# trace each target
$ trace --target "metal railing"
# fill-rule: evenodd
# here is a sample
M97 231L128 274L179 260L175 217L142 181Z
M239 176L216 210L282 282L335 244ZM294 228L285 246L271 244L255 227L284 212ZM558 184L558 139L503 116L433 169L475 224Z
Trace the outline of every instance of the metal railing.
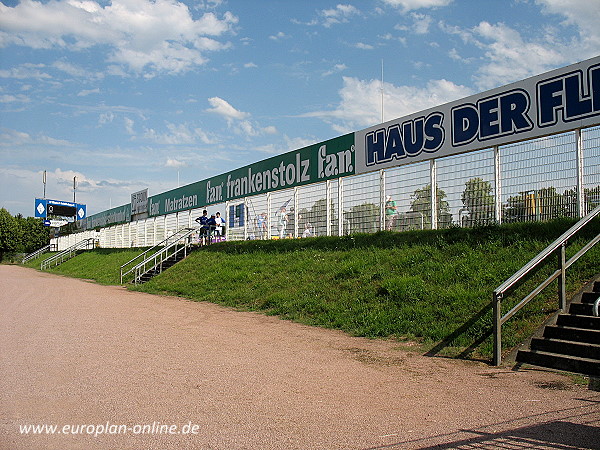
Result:
M169 246L174 242L178 242L183 236L188 237L195 231L198 231L198 228L190 228L186 227L179 230L166 238L162 241L120 266L120 283L122 284L125 277L133 272L139 263L139 262L144 260L146 255L160 248Z
M547 287L556 279L558 279L559 310L564 311L566 307L566 270L582 256L600 241L600 233L596 236L567 261L566 258L566 244L574 236L586 225L596 217L600 215L600 205L573 226L503 283L493 291L493 324L494 346L493 365L501 365L501 328L503 324ZM513 288L528 275L537 268L556 251L558 251L558 269L523 298L520 302L504 315L501 314L501 308L502 300L509 290Z
M71 258L76 255L79 250L86 250L93 249L97 241L95 238L87 238L56 254L46 259L41 263L40 268L42 270L49 268L52 265L56 266Z
M125 273L124 272L123 277L129 273L133 273L133 283L137 284L145 274L154 271L158 273L162 272L165 261L172 258L176 258L183 253L183 257L187 256L189 249L192 245L191 235L199 231L199 228L187 228L181 230L171 237L172 241L164 246L159 250L147 257ZM149 253L148 250L145 254Z
M52 251L52 248L56 248L56 244L49 244L33 252L26 255L22 260L22 264L24 264L29 261L36 258L42 254L48 251Z

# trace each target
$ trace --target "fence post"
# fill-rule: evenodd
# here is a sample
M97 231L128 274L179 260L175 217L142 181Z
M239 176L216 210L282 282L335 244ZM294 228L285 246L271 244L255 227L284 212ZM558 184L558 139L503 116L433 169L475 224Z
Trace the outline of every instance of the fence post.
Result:
M585 206L585 196L583 184L583 166L584 162L583 149L583 139L581 129L575 129L576 143L576 164L577 186L576 198L577 204L577 217L580 218L584 217L587 213Z
M501 363L501 355L502 351L501 346L501 298L502 298L501 294L494 292L493 297L493 342L494 346L493 351L493 365L498 367Z
M431 207L431 229L437 229L438 227L437 189L437 179L436 160L432 159L430 162L430 173L431 197L430 201Z
M380 211L379 218L379 231L386 230L385 217L385 212L386 196L387 194L385 188L385 170L380 168L380 197L379 213Z
M499 147L494 145L493 149L494 155L494 176L495 206L495 219L498 224L502 223L502 185L500 155Z
M563 312L566 308L566 243L563 243L560 248L559 257L559 265L560 275L558 281L559 309Z

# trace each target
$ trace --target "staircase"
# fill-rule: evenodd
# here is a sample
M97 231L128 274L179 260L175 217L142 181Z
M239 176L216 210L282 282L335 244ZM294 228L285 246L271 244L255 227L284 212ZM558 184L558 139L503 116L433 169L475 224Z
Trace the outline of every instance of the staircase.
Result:
M162 261L162 264L158 266L152 268L135 278L133 282L137 284L141 284L146 282L163 271L171 267L177 263L182 260L192 251L193 251L194 247L189 247L185 255L181 252L174 254L166 259Z
M588 375L594 377L600 377L600 317L594 315L595 303L600 297L600 281L595 281L591 287L591 292L582 293L580 301L571 302L568 313L558 314L555 324L546 326L543 333L543 337L534 337L530 344L530 350L519 350L516 357L517 362Z
M42 261L40 265L40 269L43 270L50 268L52 266L57 266L77 255L79 253L84 250L94 249L98 241L94 238L88 238L80 241L68 248Z
M22 264L24 264L31 260L36 258L46 252L56 251L57 244L49 244L33 252L26 255L22 260Z
M131 282L135 284L144 283L153 277L185 258L195 247L192 243L192 235L198 232L198 228L183 228L170 236L160 243L144 252L121 266L121 283L127 280L129 276L133 276Z

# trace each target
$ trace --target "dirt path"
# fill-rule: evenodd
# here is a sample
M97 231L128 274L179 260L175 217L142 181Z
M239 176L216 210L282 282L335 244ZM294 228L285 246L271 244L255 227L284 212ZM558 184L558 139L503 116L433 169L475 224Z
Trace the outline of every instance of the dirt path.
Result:
M549 372L528 370L517 372L458 361L426 357L400 349L394 343L349 337L339 332L308 327L252 313L237 312L211 304L131 292L119 287L106 287L14 266L0 266L0 449L348 449L473 448L600 448L600 394L572 384L568 378ZM57 425L56 434L21 434L20 428L27 425Z

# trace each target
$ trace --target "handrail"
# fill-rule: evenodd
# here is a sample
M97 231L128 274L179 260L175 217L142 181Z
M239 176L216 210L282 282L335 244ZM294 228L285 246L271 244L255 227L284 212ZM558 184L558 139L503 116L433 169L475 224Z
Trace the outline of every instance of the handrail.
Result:
M180 229L157 244L138 255L133 258L127 262L120 266L120 283L123 284L123 278L130 273L136 268L134 267L128 270L124 273L123 271L125 267L129 265L135 261L143 257L150 252L160 247L168 246L167 242L184 231L189 232L189 230L197 230L197 228L192 228L186 227L181 229ZM176 240L182 239L179 235Z
M42 247L24 256L21 262L23 264L37 257L51 248L53 244L49 244L47 245Z
M190 240L188 239L193 233L199 230L196 228L186 228L178 231L177 235L182 231L186 230L186 232L179 235L177 239L162 248L144 260L122 275L122 277L134 271L134 283L137 283L143 274L162 266L162 263L167 259L178 254L183 250L187 255L187 250L191 244ZM175 251L169 254L169 251L175 247ZM183 242L182 246L178 248L182 241ZM121 283L123 282L123 278L121 278Z
M85 247L86 249L93 248L96 242L96 238L87 238L80 241L66 249L50 257L43 261L40 265L40 269L43 270L49 267L52 262L56 266L60 264L65 261L64 260L72 257L74 253L81 249ZM60 259L60 262L57 261Z
M555 279L559 278L559 309L564 310L566 306L566 270L590 249L600 241L600 233L595 237L566 262L565 256L566 246L569 240L574 236L585 226L596 217L600 215L600 206L598 206L569 229L494 290L493 295L493 315L494 349L493 362L496 366L501 364L501 327L507 321L518 311L547 287ZM501 312L501 302L508 291L512 288L557 250L560 250L559 257L559 268L529 293L515 306L502 317Z

